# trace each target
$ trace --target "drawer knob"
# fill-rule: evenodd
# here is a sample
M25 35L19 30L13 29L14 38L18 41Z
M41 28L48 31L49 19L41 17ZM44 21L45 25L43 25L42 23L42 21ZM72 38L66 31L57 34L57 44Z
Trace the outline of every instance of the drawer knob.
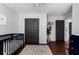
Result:
M73 43L73 39L71 42Z
M72 46L71 49L74 49Z

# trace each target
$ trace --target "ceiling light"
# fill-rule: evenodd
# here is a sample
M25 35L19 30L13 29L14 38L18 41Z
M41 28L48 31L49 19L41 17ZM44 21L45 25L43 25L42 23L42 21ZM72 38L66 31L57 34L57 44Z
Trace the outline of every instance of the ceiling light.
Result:
M34 7L40 7L40 3L36 3L35 2Z

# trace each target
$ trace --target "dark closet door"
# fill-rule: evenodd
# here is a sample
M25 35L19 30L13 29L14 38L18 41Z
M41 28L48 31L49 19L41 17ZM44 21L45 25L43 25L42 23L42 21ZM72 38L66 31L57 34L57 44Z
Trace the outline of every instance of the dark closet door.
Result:
M39 19L30 18L32 19L28 18L28 20L26 17L25 22L25 40L26 44L38 44L39 42Z
M72 22L70 22L69 25L69 38L71 36L72 32Z
M64 20L56 20L56 41L60 41L60 42L64 41Z

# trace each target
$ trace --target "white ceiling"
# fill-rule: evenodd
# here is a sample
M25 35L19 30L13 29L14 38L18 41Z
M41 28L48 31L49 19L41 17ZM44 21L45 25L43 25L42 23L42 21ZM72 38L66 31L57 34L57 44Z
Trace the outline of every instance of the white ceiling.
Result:
M70 9L71 9L71 5L73 4L70 3L5 3L5 5L11 9L13 9L15 12L20 13L47 13L49 15L62 15L67 14Z

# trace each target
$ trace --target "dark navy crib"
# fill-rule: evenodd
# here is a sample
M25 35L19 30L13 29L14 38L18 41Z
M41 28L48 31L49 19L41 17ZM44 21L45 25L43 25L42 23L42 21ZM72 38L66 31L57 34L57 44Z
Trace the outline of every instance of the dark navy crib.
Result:
M18 33L12 33L10 34L0 35L0 55L6 55L17 54L15 52L21 47L23 47L24 41L24 34Z
M79 35L71 35L70 39L69 48L69 55L79 55Z

